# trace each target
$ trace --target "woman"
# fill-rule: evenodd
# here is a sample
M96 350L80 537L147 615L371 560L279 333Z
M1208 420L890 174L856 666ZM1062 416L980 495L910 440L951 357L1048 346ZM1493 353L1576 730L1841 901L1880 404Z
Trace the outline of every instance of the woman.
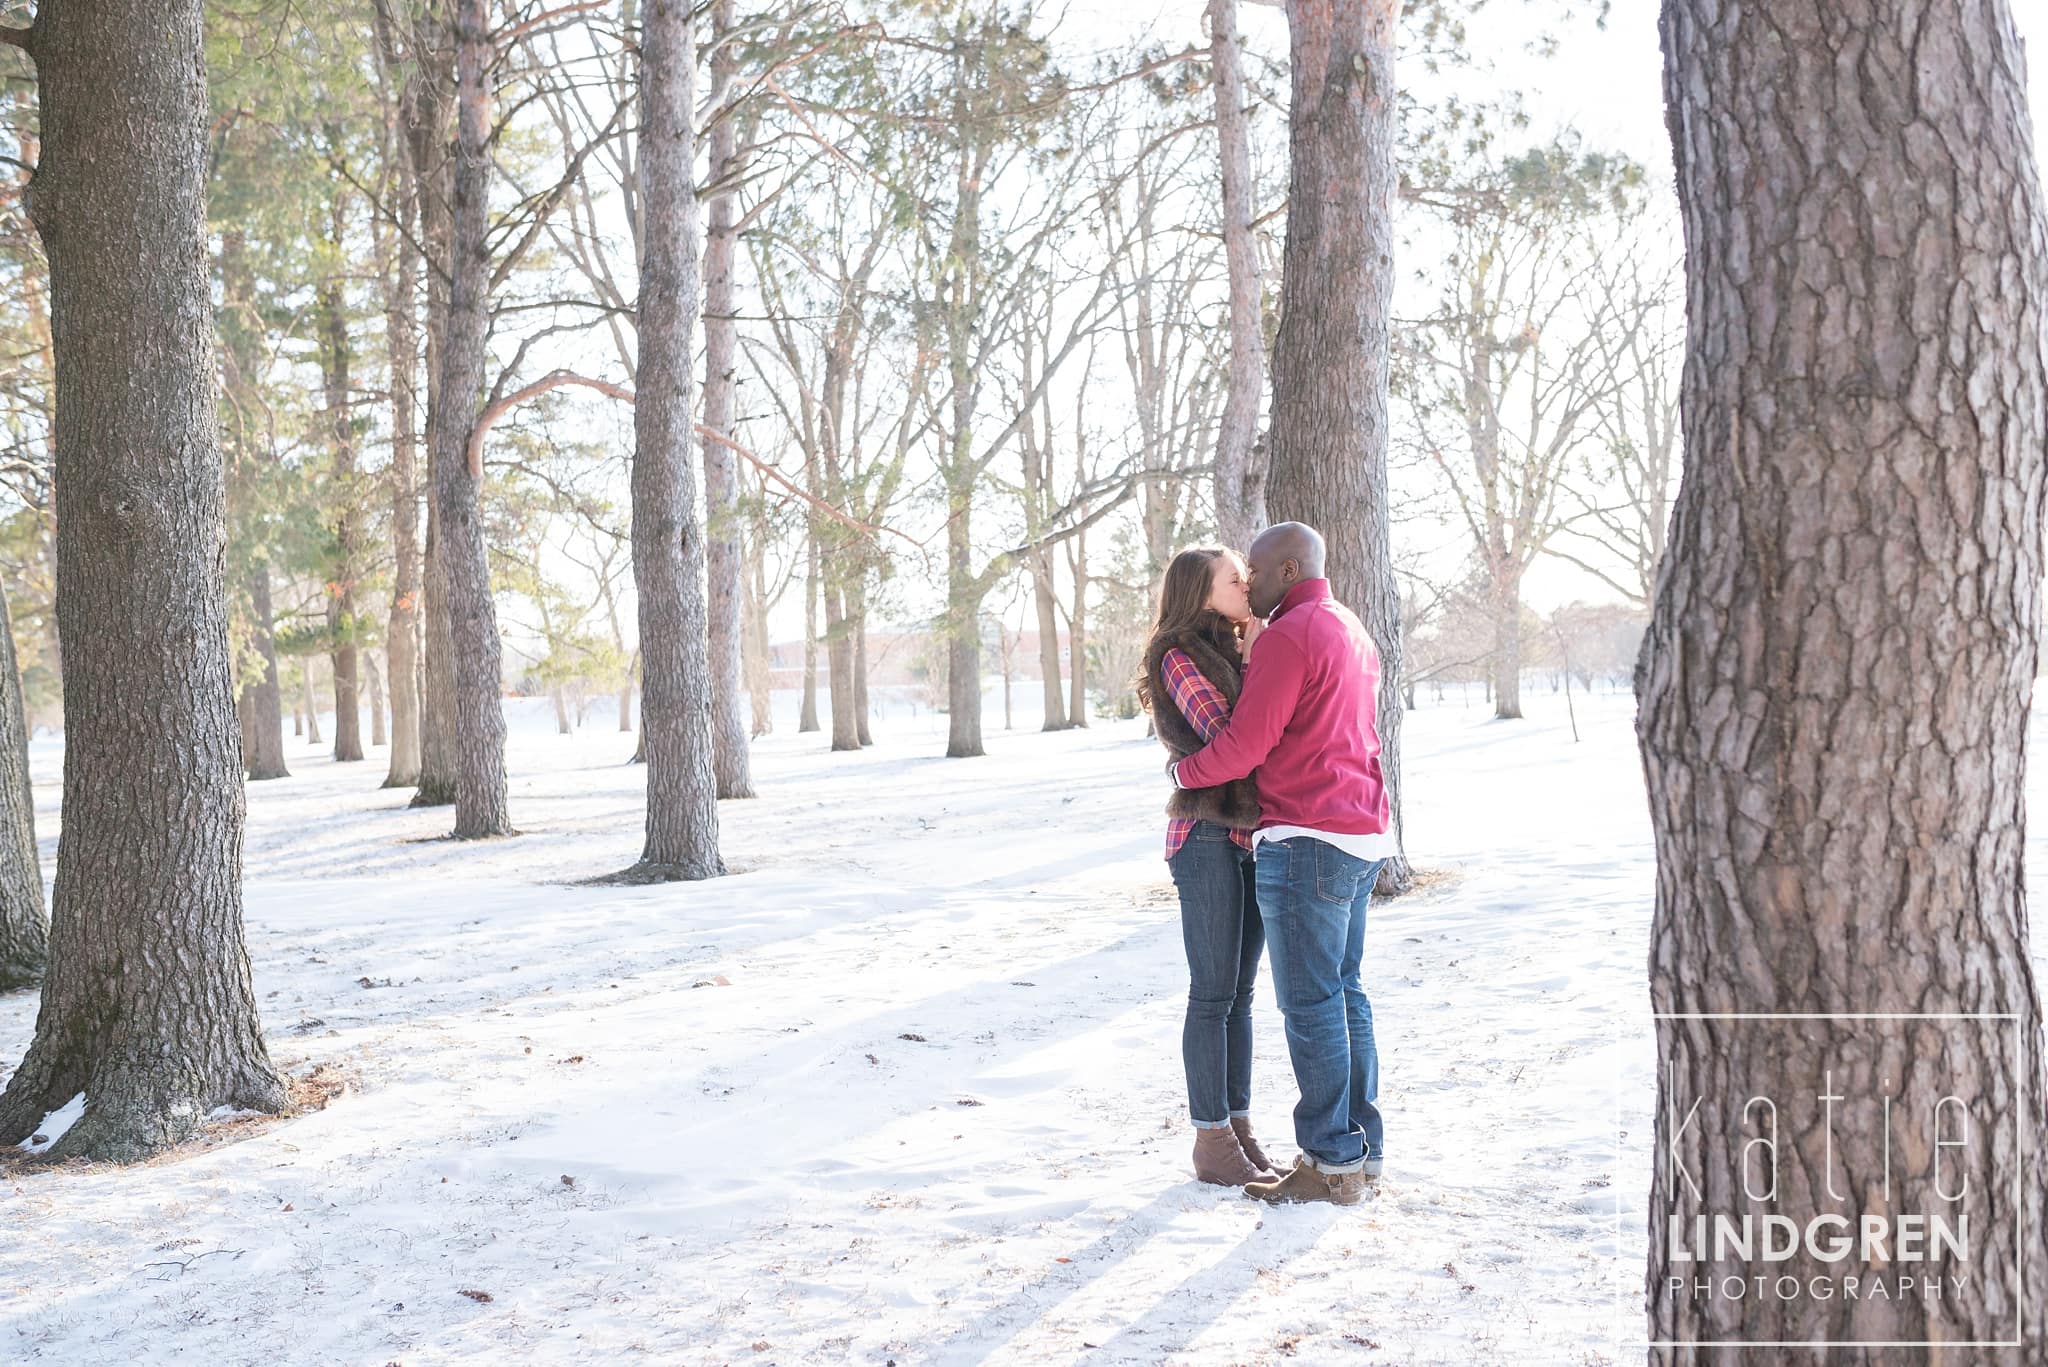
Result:
M1190 983L1183 1035L1183 1053L1191 1118L1196 1129L1193 1164L1198 1179L1225 1186L1272 1179L1273 1168L1253 1136L1248 1116L1252 1051L1251 1000L1265 935L1256 900L1251 834L1259 816L1257 790L1249 778L1213 788L1175 791L1168 802L1167 859L1179 896ZM1137 690L1173 763L1198 750L1225 725L1239 693L1246 631L1256 632L1247 594L1244 561L1222 546L1181 550L1167 568Z

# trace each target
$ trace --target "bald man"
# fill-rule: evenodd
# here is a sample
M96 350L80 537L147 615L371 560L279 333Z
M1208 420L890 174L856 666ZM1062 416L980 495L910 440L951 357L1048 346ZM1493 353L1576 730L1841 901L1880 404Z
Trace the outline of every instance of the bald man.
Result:
M1255 773L1263 816L1254 837L1256 890L1293 1068L1302 1094L1294 1118L1301 1155L1293 1169L1274 1182L1249 1184L1246 1192L1266 1201L1355 1203L1384 1166L1384 1124L1376 1105L1378 1073L1371 1010L1360 976L1367 904L1381 865L1396 852L1375 715L1380 666L1377 648L1354 613L1330 596L1321 535L1302 523L1282 523L1262 531L1248 550L1251 610L1268 622L1252 636L1240 695L1228 724L1206 747L1174 766L1174 783L1183 788L1207 788Z

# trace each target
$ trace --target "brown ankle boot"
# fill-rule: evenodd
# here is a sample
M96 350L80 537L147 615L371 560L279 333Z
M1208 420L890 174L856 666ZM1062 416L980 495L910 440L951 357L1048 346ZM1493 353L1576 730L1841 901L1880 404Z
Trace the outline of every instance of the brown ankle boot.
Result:
M1273 1162L1264 1152L1253 1135L1248 1116L1231 1116L1230 1123L1246 1157L1255 1167L1278 1175L1286 1170Z
M1198 1128L1193 1153L1193 1164L1196 1177L1205 1183L1241 1187L1251 1182L1266 1180L1269 1175L1256 1166L1248 1159L1240 1145L1235 1130L1228 1126L1210 1128Z
M1359 1203L1372 1180L1362 1171L1326 1175L1303 1156L1289 1172L1276 1181L1247 1184L1246 1195L1274 1204L1320 1202L1347 1205Z

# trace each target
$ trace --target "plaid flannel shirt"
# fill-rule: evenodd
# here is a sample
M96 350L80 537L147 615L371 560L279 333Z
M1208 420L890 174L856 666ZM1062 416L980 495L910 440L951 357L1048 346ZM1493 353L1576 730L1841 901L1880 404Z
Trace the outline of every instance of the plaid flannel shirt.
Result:
M1221 690L1202 674L1188 655L1177 649L1168 649L1162 660L1161 671L1169 696L1205 743L1213 739L1229 720L1229 704ZM1197 823L1193 818L1170 818L1167 827L1165 857L1170 860L1186 841ZM1242 848L1251 849L1252 832L1232 829L1231 840Z

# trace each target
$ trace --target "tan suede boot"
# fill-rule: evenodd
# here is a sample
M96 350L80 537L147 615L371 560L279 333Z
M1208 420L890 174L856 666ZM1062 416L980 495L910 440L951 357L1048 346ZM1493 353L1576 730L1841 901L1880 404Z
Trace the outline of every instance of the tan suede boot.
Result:
M1198 1128L1193 1153L1194 1174L1205 1183L1241 1187L1249 1183L1266 1179L1271 1175L1256 1166L1248 1159L1240 1145L1235 1130L1228 1126L1211 1128Z
M1362 1199L1370 1180L1363 1172L1327 1174L1314 1167L1306 1158L1297 1158L1294 1168L1276 1181L1246 1184L1246 1195L1271 1203L1327 1202L1340 1205L1354 1205Z
M1252 1132L1251 1124L1248 1116L1234 1116L1230 1120L1231 1127L1235 1132L1246 1158L1256 1167L1276 1175L1283 1173L1286 1169L1274 1163L1264 1152Z

